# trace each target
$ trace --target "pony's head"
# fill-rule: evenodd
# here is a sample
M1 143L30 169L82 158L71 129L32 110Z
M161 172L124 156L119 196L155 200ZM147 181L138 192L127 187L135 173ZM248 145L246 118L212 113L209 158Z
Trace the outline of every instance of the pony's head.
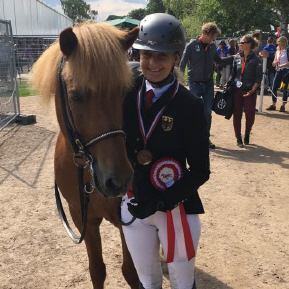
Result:
M67 136L64 124L59 95L58 82L58 73L61 60L65 59L65 63L61 72L67 91L66 97L68 106L72 116L75 129L85 143L104 133L122 128L122 104L125 93L132 84L132 73L127 63L125 52L133 43L137 37L139 28L126 32L122 31L105 23L84 23L72 28L68 28L61 32L59 39L50 48L46 50L33 67L31 78L32 85L46 98L55 95L56 111L59 124L63 135ZM97 172L101 193L107 196L119 196L125 192L133 174L130 164L127 158L124 138L120 135L114 135L90 146L89 151L95 161L93 166ZM71 146L67 145L70 154Z

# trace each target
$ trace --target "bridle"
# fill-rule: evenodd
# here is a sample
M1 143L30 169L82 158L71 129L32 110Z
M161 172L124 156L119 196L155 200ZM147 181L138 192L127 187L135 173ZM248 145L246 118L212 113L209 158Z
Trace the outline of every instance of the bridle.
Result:
M118 135L122 135L125 139L126 135L122 129L117 129L102 133L89 141L85 143L83 143L82 139L75 127L73 116L68 103L67 87L62 75L62 71L65 64L64 58L62 59L58 69L58 87L59 91L62 115L65 127L66 133L73 150L73 159L78 171L78 187L80 200L82 224L81 235L77 236L73 231L70 226L63 208L58 187L55 180L55 195L58 212L62 223L73 242L79 244L83 241L86 229L87 213L90 196L96 189L100 188L99 182L93 165L94 164L94 160L88 149L90 146L94 145L107 138ZM85 168L89 170L91 177L91 181L87 183L83 184L83 177Z

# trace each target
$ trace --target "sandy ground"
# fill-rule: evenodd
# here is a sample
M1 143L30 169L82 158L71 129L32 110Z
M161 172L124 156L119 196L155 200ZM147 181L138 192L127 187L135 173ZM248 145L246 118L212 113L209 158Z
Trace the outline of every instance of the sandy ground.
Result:
M266 112L257 115L252 137L252 144L242 149L238 148L233 134L232 120L228 121L221 116L213 115L212 140L217 145L217 149L211 151L211 179L201 188L200 193L207 213L201 216L202 234L197 259L196 278L199 289L284 289L289 288L289 204L289 113ZM43 105L37 97L21 98L21 113L26 114L36 114L37 121L36 125L24 126L11 125L0 132L0 245L0 289L31 289L72 288L85 289L92 288L89 275L85 245L74 245L67 236L57 215L53 188L53 154L58 127L55 121L53 108ZM102 227L104 254L108 274L106 284L107 289L128 289L120 271L121 257L120 241L117 230L107 222L103 222ZM264 108L271 102L268 95L264 100ZM165 277L163 289L171 288Z

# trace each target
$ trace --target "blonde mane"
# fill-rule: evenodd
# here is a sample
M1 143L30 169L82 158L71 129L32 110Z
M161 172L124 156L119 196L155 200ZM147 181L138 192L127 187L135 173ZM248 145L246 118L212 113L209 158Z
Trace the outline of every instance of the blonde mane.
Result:
M105 23L84 23L72 28L78 40L78 44L66 63L63 72L65 80L71 82L79 90L83 90L90 89L100 95L118 95L124 91L131 85L132 79L132 73L127 64L125 53L122 47L121 39L124 39L125 32L118 29ZM58 41L55 41L42 55L34 65L31 74L31 83L34 88L41 95L48 98L55 94L57 87L57 74L62 55Z

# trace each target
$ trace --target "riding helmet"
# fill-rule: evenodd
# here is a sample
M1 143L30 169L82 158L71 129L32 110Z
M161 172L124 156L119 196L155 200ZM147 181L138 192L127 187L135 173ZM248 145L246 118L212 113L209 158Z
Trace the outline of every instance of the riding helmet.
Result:
M140 23L140 30L138 38L133 45L134 49L145 50L149 50L163 52L177 52L181 56L185 47L186 43L186 36L184 28L180 22L173 16L169 14L161 13L155 13L146 16Z

